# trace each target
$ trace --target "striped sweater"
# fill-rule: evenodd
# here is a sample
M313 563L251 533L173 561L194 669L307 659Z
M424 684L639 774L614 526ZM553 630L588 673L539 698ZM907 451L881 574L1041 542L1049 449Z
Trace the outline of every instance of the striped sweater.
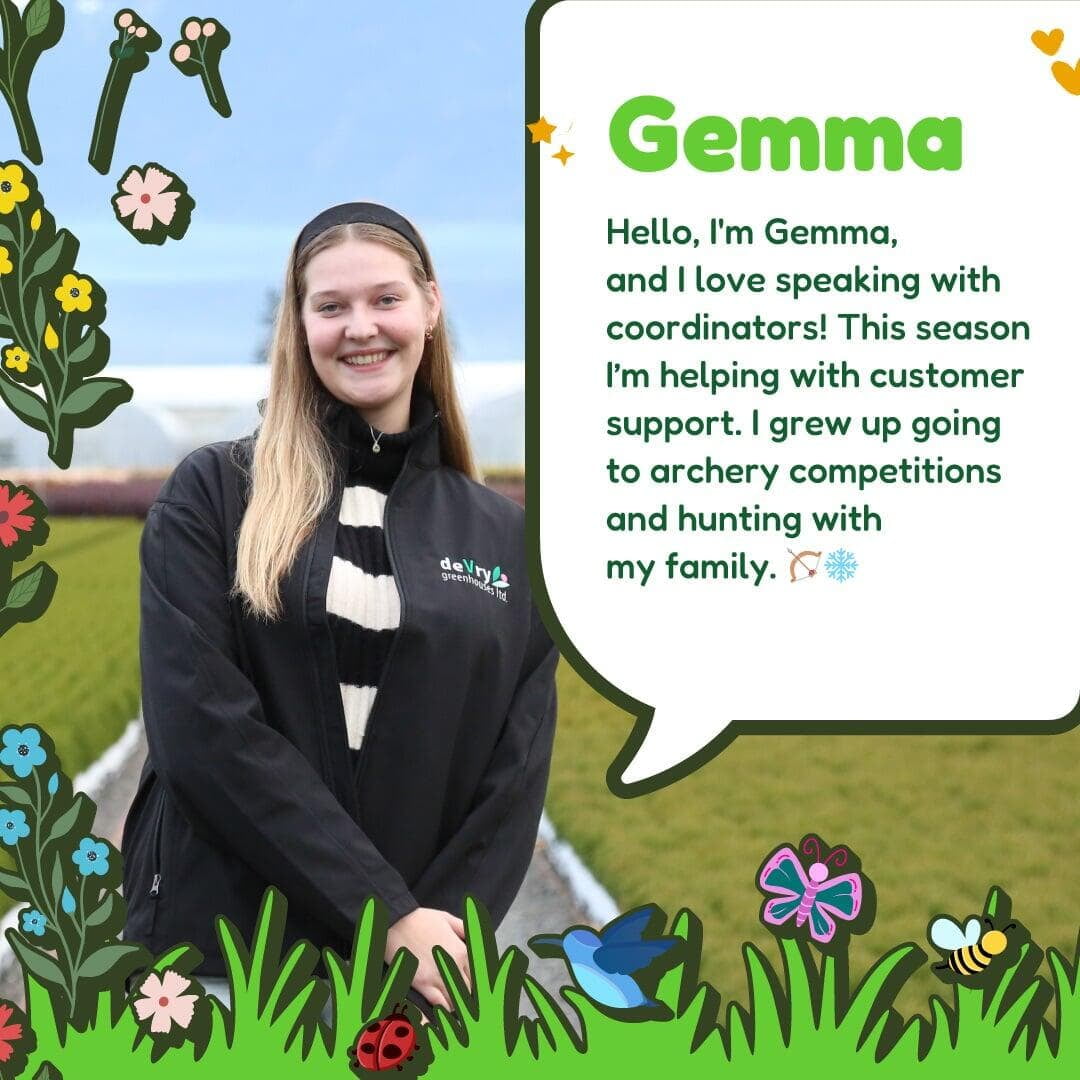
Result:
M368 719L400 619L400 602L386 547L383 526L386 498L402 467L408 446L431 421L425 421L402 433L384 434L372 431L357 417L350 419L350 450L349 469L343 492L327 593L327 610L336 656L337 670L349 744L356 765ZM378 437L379 453L373 453L373 441Z

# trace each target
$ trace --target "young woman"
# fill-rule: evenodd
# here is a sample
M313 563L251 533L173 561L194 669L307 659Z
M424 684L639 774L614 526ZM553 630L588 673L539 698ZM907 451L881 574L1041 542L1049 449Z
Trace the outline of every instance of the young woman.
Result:
M478 898L498 923L517 893L531 856L547 778L555 715L555 651L531 601L520 508L478 483L455 389L441 297L426 247L408 220L381 205L354 203L327 209L302 229L290 260L272 345L270 390L260 428L251 438L203 447L180 463L149 512L142 540L141 645L143 711L150 753L124 833L126 936L158 953L182 941L193 942L207 958L198 975L224 975L212 919L224 914L249 938L264 890L274 884L288 899L287 937L347 951L360 910L371 895L380 898L390 916L386 960L404 945L420 962L413 985L430 1003L449 1004L430 949L442 945L466 971L461 915L466 894Z

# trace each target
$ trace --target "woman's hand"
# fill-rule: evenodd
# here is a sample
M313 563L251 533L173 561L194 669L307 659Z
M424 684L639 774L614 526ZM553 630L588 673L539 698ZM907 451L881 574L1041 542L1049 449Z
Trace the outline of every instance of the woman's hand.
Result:
M392 925L387 934L385 961L389 964L397 950L404 947L418 959L418 967L411 985L432 1004L453 1011L453 1007L432 953L434 946L441 947L461 972L471 990L471 974L464 940L465 930L461 919L444 910L428 908L418 908Z

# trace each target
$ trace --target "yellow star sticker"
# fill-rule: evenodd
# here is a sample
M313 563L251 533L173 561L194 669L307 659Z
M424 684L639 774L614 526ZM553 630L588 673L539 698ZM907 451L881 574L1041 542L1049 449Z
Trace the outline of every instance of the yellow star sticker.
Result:
M569 158L574 156L574 152L568 151L564 145L560 147L560 151L550 156L560 160L565 167Z
M525 125L532 136L531 142L534 144L543 141L550 143L552 133L556 130L556 126L548 122L544 116L542 116L534 123Z

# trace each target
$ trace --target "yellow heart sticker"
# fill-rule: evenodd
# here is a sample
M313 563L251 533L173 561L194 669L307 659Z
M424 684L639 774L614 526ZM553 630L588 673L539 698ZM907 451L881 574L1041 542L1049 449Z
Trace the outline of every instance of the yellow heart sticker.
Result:
M1061 61L1053 63L1051 68L1053 76L1062 87L1071 94L1080 95L1080 61L1074 66Z
M1031 38L1033 44L1045 54L1052 56L1059 50L1064 38L1064 32L1060 29L1055 29L1048 33L1038 30L1032 33Z

